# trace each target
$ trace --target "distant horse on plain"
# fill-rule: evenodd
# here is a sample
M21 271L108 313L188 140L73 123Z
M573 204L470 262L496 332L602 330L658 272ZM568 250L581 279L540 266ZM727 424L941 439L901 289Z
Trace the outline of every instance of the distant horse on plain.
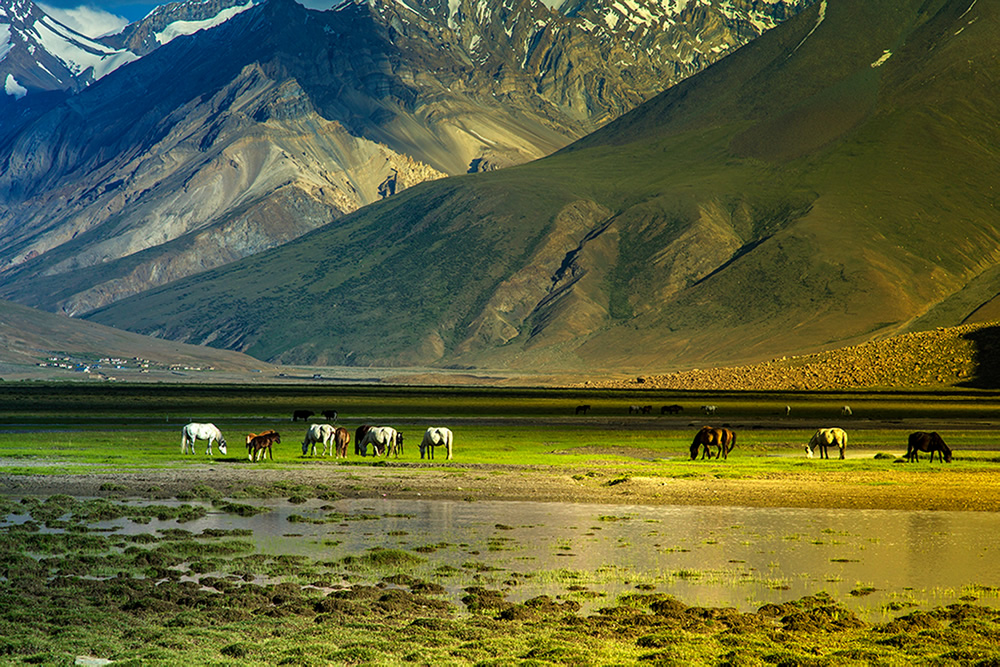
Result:
M587 404L582 405L578 405L575 409L575 415L583 414L587 414L591 408L591 405Z
M397 440L398 432L392 427L376 427L369 428L362 438L359 445L361 456L367 456L367 446L371 443L373 451L373 456L388 455L395 452L398 457Z
M443 427L431 427L426 430L419 447L420 451L421 459L425 459L425 454L428 459L434 459L434 448L440 446L444 446L446 450L446 459L451 461L453 453L453 434L450 429Z
M365 435L372 427L371 425L363 424L356 429L355 436L355 455L359 456L363 455L361 449L361 442Z
M190 453L194 454L195 442L200 439L208 441L206 454L212 456L212 446L213 442L217 442L220 453L224 455L227 454L226 442L221 432L214 424L208 423L198 423L192 422L183 427L182 432L181 454L185 454L190 448Z
M919 460L919 451L930 452L930 461L933 462L934 458L934 453L937 452L941 462L952 462L952 451L944 442L940 435L936 432L914 432L909 435L906 457L908 462L914 462Z
M820 459L829 458L828 451L828 447L836 445L839 449L839 458L844 460L848 438L847 433L841 428L834 427L832 428L822 428L816 431L805 447L805 450L808 458L813 458L815 451L818 447Z
M293 411L292 420L293 422L299 420L306 421L316 413L310 410L299 409Z
M329 409L321 412L322 416L329 421L336 421L338 417L338 411L336 410Z
M315 456L317 444L323 444L323 455L328 456L332 453L334 436L337 428L329 424L311 424L302 443L302 452L303 456L308 455L310 446L312 448L311 455Z
M350 432L345 427L337 427L335 430L334 439L336 454L336 458L347 458L347 448L351 440Z
M702 460L713 458L712 447L716 449L714 458L726 459L736 444L736 433L726 428L715 428L708 426L703 426L696 434L690 447L690 454L691 460L696 460L700 448L702 451Z
M660 411L661 415L666 414L678 414L684 410L682 406L678 404L668 405L662 406Z
M266 454L273 462L273 457L272 444L280 444L280 433L270 430L248 438L247 446L248 452L248 459L254 462L262 460Z

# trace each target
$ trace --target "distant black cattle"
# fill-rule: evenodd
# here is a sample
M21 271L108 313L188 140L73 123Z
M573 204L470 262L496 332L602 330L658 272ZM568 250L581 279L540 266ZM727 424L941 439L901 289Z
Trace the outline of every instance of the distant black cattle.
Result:
M304 421L308 420L310 417L314 416L315 412L308 410L294 410L292 418L294 422L300 419Z

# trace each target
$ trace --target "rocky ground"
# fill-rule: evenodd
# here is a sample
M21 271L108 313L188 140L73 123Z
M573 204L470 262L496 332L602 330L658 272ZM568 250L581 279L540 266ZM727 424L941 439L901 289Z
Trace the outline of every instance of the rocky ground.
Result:
M994 324L986 323L906 334L817 354L795 357L785 357L747 366L692 370L658 375L647 375L623 380L587 381L586 386L626 388L729 390L806 390L941 387L964 386L993 387L999 379L994 372L996 350L1000 347L1000 337Z

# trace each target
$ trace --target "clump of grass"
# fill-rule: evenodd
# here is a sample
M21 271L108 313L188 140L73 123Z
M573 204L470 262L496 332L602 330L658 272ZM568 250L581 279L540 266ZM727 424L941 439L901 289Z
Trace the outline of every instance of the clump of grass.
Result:
M379 547L371 548L367 553L360 556L346 556L340 562L349 569L358 570L374 570L399 569L413 567L423 562L424 559L404 551L396 549L387 549Z

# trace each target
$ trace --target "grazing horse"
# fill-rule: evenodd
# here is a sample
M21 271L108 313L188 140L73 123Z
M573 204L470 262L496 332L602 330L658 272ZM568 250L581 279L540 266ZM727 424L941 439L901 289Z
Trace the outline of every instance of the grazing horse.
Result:
M293 422L299 420L306 421L316 413L310 410L294 410L292 417Z
M451 461L453 450L453 434L450 429L443 427L431 427L426 430L420 445L421 460L426 454L428 459L434 459L434 448L438 446L445 446L447 455L446 459Z
M194 448L196 440L200 439L208 441L206 454L212 456L212 445L213 441L217 443L220 453L224 455L227 453L227 449L226 442L220 431L214 424L208 423L195 423L193 422L186 425L182 430L182 436L181 453L185 454L190 447L190 454L194 454Z
M338 412L335 410L329 409L321 412L321 415L328 421L336 421L338 417Z
M359 444L360 452L360 456L367 456L367 445L371 443L373 450L373 456L378 456L383 454L387 455L397 447L397 431L391 427L370 427L363 436Z
M334 440L337 458L347 458L347 448L351 440L350 432L346 428L340 427L335 428Z
M630 405L628 410L630 415L633 414L641 414L642 409L641 406L637 405Z
M708 426L703 426L696 434L690 447L690 456L692 461L696 459L700 448L703 448L702 459L713 457L711 447L717 448L715 458L727 459L729 453L735 447L736 435L733 431L725 428L715 428Z
M847 434L843 429L835 427L833 428L821 428L812 436L805 448L806 453L808 458L813 458L813 452L818 446L820 458L829 458L828 453L828 447L835 444L839 449L840 454L839 458L844 459L848 439Z
M588 404L578 405L575 409L575 414L578 415L582 413L587 414L592 407Z
M263 460L265 453L273 462L272 444L280 444L280 433L271 430L248 438L247 447L249 460L255 462L259 460Z
M304 457L309 451L310 445L312 449L311 455L316 455L316 444L323 444L323 455L328 456L332 453L334 436L336 431L335 427L329 424L311 424L302 443L302 453Z
M661 415L666 414L677 414L683 411L683 406L676 404L671 405L661 406Z
M707 415L714 415L717 410L717 406L713 405L702 405L701 410Z
M841 416L852 416L853 412L849 405L844 405L841 409Z
M919 460L918 451L930 452L930 461L933 462L934 458L934 453L937 452L940 460L943 462L952 462L952 451L944 442L940 435L936 432L914 432L909 435L906 457L908 462L913 462Z
M363 424L356 429L355 436L355 455L360 456L362 455L361 446L361 442L365 435L372 427L371 425Z

